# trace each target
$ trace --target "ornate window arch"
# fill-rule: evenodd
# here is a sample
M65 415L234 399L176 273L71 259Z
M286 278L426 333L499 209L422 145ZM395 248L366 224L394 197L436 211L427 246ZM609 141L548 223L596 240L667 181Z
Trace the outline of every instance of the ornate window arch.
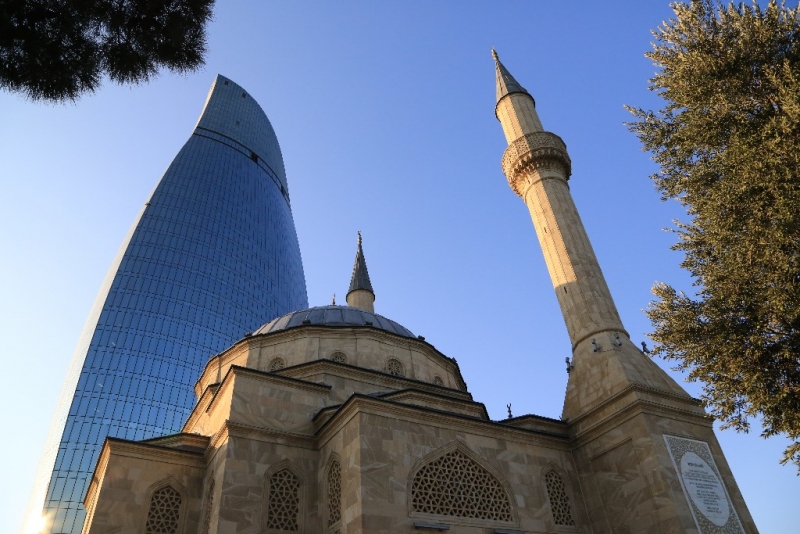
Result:
M265 474L265 492L266 498L264 519L266 530L271 533L284 532L302 532L304 527L303 522L303 500L304 479L297 468L288 460L283 460L270 468Z
M571 502L562 471L551 464L545 467L543 476L554 525L561 526L576 527Z
M184 496L186 492L182 485L172 476L152 484L147 491L149 497L144 519L144 534L181 534L183 525L186 505Z
M325 473L325 477L327 497L328 511L327 528L335 531L340 524L342 516L342 495L341 472L341 464L337 455L334 453L329 460Z
M398 360L394 358L389 358L386 363L386 372L391 375L395 376L406 377L405 372L403 364Z
M506 526L517 522L516 515L512 502L510 489L499 473L460 442L454 442L426 456L413 470L410 482L409 508L410 514L426 517L441 516L455 518L466 524L486 526L496 524Z
M444 386L444 382L442 378L438 375L435 375L433 379L433 383L438 386Z
M281 357L276 357L271 360L269 364L268 371L271 372L277 371L285 368L286 365L284 359Z

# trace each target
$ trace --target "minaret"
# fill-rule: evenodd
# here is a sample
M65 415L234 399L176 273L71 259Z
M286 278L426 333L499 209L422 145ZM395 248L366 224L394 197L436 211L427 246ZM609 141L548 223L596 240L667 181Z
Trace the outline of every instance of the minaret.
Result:
M624 328L567 185L571 172L571 162L562 138L543 129L533 97L514 79L492 50L496 68L497 102L495 111L509 145L502 158L502 168L512 189L523 199L530 212L570 337L573 354L562 418L566 421L578 474L585 481L586 501L594 532L757 532L713 432L712 419L705 414L699 402L692 398L660 368L632 344ZM719 492L714 503L690 504L682 485L693 483L692 474L680 475L677 467L688 454L698 455L718 469L707 479ZM713 523L722 530L707 530L709 520Z
M353 307L374 313L374 305L375 295L371 284L363 251L362 244L362 237L360 231L358 233L358 247L351 279L349 290L346 296L347 305Z
M573 359L563 417L574 420L634 384L688 398L687 394L665 373L630 342L628 334L624 328L568 186L571 170L571 163L565 143L560 137L544 130L537 113L534 99L510 74L493 49L496 71L497 101L495 112L509 145L502 158L502 169L515 193L522 197L530 212L571 341Z

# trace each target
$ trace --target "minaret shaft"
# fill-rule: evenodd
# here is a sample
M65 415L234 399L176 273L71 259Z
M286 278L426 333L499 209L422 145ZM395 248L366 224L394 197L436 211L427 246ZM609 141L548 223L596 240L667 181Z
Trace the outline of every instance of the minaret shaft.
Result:
M582 341L601 332L626 333L590 242L567 185L571 164L564 143L558 136L544 131L535 108L535 102L528 93L518 92L503 96L496 106L496 114L502 125L509 147L503 157L503 169L513 190L524 200L530 212L570 337L573 349Z
M544 165L521 170L518 178L524 185L520 193L530 212L573 347L590 336L605 331L625 332L609 290L569 190L566 178L561 170L556 168L547 169Z
M496 115L502 126L506 139L509 144L528 133L539 132L543 131L542 125L535 108L535 103L531 97L525 93L513 93L508 95L499 102L496 109Z

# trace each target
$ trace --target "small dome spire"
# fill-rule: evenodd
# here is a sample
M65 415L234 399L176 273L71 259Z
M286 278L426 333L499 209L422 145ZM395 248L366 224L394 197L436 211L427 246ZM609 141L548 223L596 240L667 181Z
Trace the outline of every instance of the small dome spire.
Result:
M492 49L492 56L495 61L496 71L496 101L498 102L507 95L515 93L522 93L530 95L527 90L520 85L500 61L498 55L494 49Z
M351 279L349 290L346 296L347 304L350 306L365 310L370 312L374 312L374 301L375 297L369 276L362 246L362 237L360 231L358 233L358 244L356 257Z

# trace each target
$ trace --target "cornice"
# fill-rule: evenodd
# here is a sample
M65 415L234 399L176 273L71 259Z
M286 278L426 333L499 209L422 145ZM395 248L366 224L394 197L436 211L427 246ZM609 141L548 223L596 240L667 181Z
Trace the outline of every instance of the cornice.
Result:
M194 433L180 432L180 433L162 436L148 439L140 441L140 443L162 446L173 448L188 447L192 447L201 451L205 451L209 444L210 437Z
M437 358L453 373L465 392L467 391L467 387L456 361L442 353L422 337L412 338L390 332L368 325L361 326L355 325L300 325L274 332L247 336L243 338L224 351L210 358L206 364L195 386L196 393L207 372L214 367L220 367L241 354L239 350L245 345L250 348L254 342L269 339L276 342L283 342L298 339L312 335L323 335L327 333L347 331L362 334L368 334L378 340L385 341L406 348L416 348L428 353Z
M249 378L253 378L265 382L271 382L289 386L317 393L323 393L328 394L331 389L330 385L316 383L275 373L267 372L231 364L205 411L208 412L216 405L224 390L229 387L234 377L238 374Z
M566 421L570 426L574 425L596 414L626 395L631 392L641 392L663 397L685 404L695 406L702 406L702 402L695 398L681 395L637 383L630 383L629 385L591 409L575 418Z
M391 375L384 372L325 359L318 359L285 368L277 372L284 376L295 374L308 370L317 371L316 367L343 370L347 371L347 376L373 379L379 378L382 384L388 387L396 387L400 385L397 389L416 389L434 394L441 395L473 402L472 395L468 392L450 388L410 378Z
M149 460L156 460L190 466L205 468L204 452L193 451L181 449L176 449L164 446L109 437L106 442L110 450L109 454L138 458Z
M238 437L258 440L273 443L277 442L284 445L298 446L310 450L318 450L316 437L312 436L270 429L226 420L224 425L226 429L226 437Z
M315 433L321 442L327 441L336 430L356 413L364 413L384 416L389 415L396 418L402 417L414 422L434 424L449 427L458 426L459 430L468 430L495 438L508 439L565 450L569 450L569 436L546 432L506 426L495 421L486 421L473 417L415 405L404 404L380 398L356 393L349 398Z
M429 400L432 402L440 402L444 404L453 406L454 408L473 409L478 408L485 420L490 420L490 418L484 404L479 402L456 399L450 396L435 393L414 388L408 388L400 390L394 391L379 395L380 398L391 400L398 402L402 402L406 399L418 399Z
M642 413L656 414L686 421L692 421L707 426L713 426L713 417L705 413L687 408L681 408L668 404L640 398L633 395L637 391L653 394L667 398L678 399L682 400L684 404L695 406L700 402L696 399L691 398L692 403L686 402L685 398L636 384L632 384L619 393L590 412L573 421L567 422L570 432L578 447L626 421ZM629 402L609 415L601 418L579 431L577 423L584 420L602 408L629 395L633 396Z

